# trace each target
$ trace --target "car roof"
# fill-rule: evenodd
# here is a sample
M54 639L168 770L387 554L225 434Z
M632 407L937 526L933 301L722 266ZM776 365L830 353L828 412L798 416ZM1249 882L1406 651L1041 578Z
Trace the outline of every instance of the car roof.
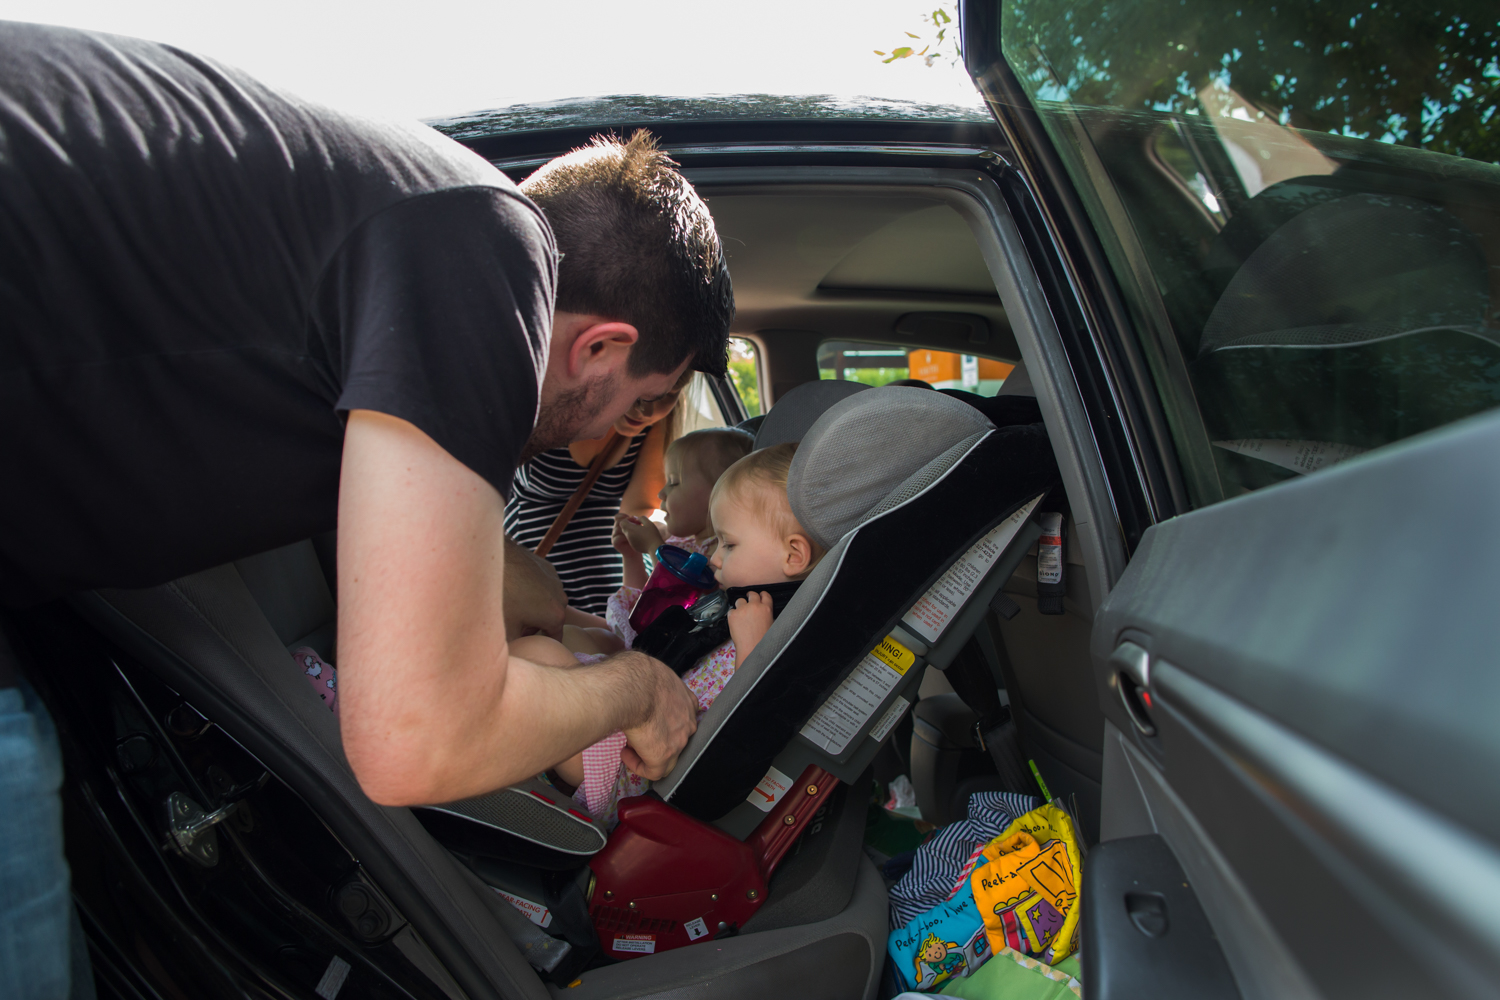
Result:
M983 105L929 104L897 99L822 95L790 96L748 94L689 97L619 95L519 104L425 121L431 126L492 159L554 154L582 144L599 132L629 133L640 126L654 131L668 144L768 141L895 141L955 143L978 146L994 145L999 139L998 127Z

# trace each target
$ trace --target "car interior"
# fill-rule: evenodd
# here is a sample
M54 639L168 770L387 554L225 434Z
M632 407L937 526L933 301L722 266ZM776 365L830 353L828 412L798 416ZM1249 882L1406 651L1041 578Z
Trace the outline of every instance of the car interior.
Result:
M275 796L313 814L332 866L292 861L305 907L332 911L356 943L407 968L406 994L464 996L754 996L769 987L861 999L883 991L888 886L861 846L873 780L909 774L925 821L939 825L961 817L972 790L1038 791L1024 760L1072 810L1087 844L1099 840L1104 725L1090 665L1089 636L1096 605L1125 561L1097 478L1065 387L1045 377L1047 311L995 189L960 171L894 168L845 178L827 170L697 171L727 249L739 307L735 334L753 354L764 418L757 441L803 439L805 518L830 541L830 553L710 711L674 771L650 796L656 813L623 819L614 834L550 786L536 782L432 809L379 808L362 794L341 754L337 722L298 674L287 653L306 645L336 665L334 539L315 538L149 589L82 596L74 607L124 654L109 661L142 714L162 717L142 724L170 744L196 741L209 728L228 737L229 787L189 786L196 816ZM951 392L863 385L859 368L918 350L965 359ZM842 730L826 721L878 644L894 640L907 652L907 668ZM990 540L979 578L940 629L923 633L909 616L957 562L977 556ZM1064 511L1066 572L1060 592L1043 601L1036 582L1036 513ZM253 832L224 822L212 851L254 859L262 847ZM202 855L211 827L182 858L206 887L217 875ZM793 790L768 813L752 794L774 775ZM683 945L630 955L610 943L651 935ZM750 859L741 875L722 872L715 837ZM687 921L682 900L697 893L718 902L699 906L715 922ZM699 850L711 875L685 874L681 859ZM367 962L354 971L390 985L392 974ZM749 896L736 907L718 899L726 885ZM1005 376L978 384L976 359ZM328 958L306 957L311 979Z

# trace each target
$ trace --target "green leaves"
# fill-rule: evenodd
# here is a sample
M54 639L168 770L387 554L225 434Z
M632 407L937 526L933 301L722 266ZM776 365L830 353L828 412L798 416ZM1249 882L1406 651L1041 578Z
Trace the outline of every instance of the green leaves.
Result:
M923 59L928 66L932 66L937 59L943 58L955 64L960 60L960 54L957 36L949 38L948 27L953 24L957 4L950 4L933 9L930 13L922 14L922 20L936 30L932 39L919 50L912 45L904 45L888 51L874 50L875 55L885 57L881 61L886 64L915 56ZM924 36L905 30L906 37L923 42Z

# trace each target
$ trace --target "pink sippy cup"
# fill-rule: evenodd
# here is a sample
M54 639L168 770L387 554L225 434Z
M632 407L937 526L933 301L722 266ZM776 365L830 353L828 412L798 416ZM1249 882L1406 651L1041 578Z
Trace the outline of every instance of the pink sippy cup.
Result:
M677 546L660 545L655 552L656 563L629 618L630 625L638 633L646 628L666 609L674 606L687 607L693 604L703 593L717 588L717 583L707 563L707 558L700 553L691 553Z

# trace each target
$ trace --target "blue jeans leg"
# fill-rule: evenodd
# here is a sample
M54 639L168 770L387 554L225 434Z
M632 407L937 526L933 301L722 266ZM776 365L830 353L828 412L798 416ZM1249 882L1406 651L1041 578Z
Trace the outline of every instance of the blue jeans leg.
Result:
M81 998L93 995L92 977L84 973L82 982L72 984L75 961L73 935L77 925L71 901L69 871L63 853L61 802L62 763L53 722L34 692L23 682L17 687L0 689L0 997L17 1000L68 1000L76 984Z

